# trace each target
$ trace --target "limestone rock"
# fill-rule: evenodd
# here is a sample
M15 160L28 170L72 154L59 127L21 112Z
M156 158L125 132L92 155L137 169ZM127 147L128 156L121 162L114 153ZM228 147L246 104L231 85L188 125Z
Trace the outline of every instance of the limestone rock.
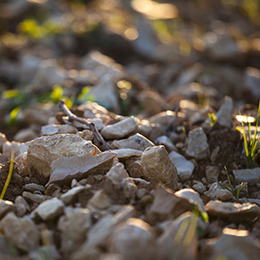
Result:
M171 140L168 136L164 135L159 137L154 141L155 145L164 145L168 152L170 153L172 151L177 151L177 149L174 144L173 144Z
M218 199L222 201L226 201L230 200L233 196L231 192L228 190L222 187L216 182L214 182L210 187L208 191L205 192L205 193L209 198L214 199Z
M134 218L129 218L126 222L121 224L117 226L111 235L109 239L109 243L108 248L109 252L121 254L126 260L130 260L134 259L139 260L148 259L152 260L159 259L157 253L157 246L152 235L149 230L150 226L146 223L140 219Z
M115 162L114 164L106 174L106 177L111 180L113 184L117 185L122 183L122 182L125 178L129 177L127 173L123 164Z
M34 193L36 191L41 191L39 192L44 193L45 191L45 190L44 186L36 184L37 183L29 183L25 185L24 188L25 191L30 191L28 192Z
M143 173L145 177L149 180L152 180L157 182L161 182L163 183L172 189L175 190L177 189L178 175L177 169L171 160L164 146L160 145L161 146L150 147L145 150L142 155L141 160L141 164L143 169Z
M120 149L116 149L111 151L117 153L117 156L115 156L119 159L126 159L130 157L141 157L142 153L142 151L128 148L124 148Z
M149 122L152 124L158 124L165 125L176 117L176 113L172 111L168 110L163 112L162 112L155 115L149 118Z
M15 141L20 142L26 142L34 139L38 137L38 135L34 129L30 128L25 128L27 129L22 129L16 133L14 137L13 138Z
M251 67L247 67L246 72L245 70L244 80L244 84L243 84L247 90L248 89L251 93L251 95L254 101L257 102L258 102L260 94L259 86L260 82L260 70L256 68Z
M112 205L112 201L110 199L105 193L102 189L99 190L95 192L95 193L89 201L88 205L91 206L92 206L98 209L105 209Z
M25 152L27 152L28 146L29 146L29 142L24 143L14 142L16 141L10 142L8 142L8 141L4 143L2 149L2 153L6 158L10 159L11 157L11 152L14 151L15 153L15 157L16 157Z
M0 134L0 152L2 152L2 149L4 144L7 140L5 134L1 133Z
M249 182L247 183L252 184L259 183L260 179L260 168L252 168L254 169L249 169L233 170L233 175L234 173L236 183L239 184L242 182Z
M16 211L18 216L21 217L25 215L26 213L30 211L30 208L28 204L25 199L21 196L17 196L15 200Z
M185 157L178 153L174 151L172 151L169 155L170 158L177 169L178 173L180 177L183 182L187 181L191 176L195 167L193 163L185 158Z
M67 124L61 125L57 125L54 124L50 125L46 125L41 128L41 132L43 136L59 134L76 134L78 131L75 127Z
M224 102L224 103L220 108L216 115L217 121L221 126L223 126L231 128L232 122L232 121L233 103L232 98L226 96Z
M78 156L78 155L70 157L63 157L56 160L52 162L51 167L51 175L49 181L46 185L47 186L52 183L70 183L73 179L80 180L91 174L97 174L95 173L104 174L111 168L114 158L116 157L116 153L109 152L105 151L98 155L92 156L93 155Z
M72 134L59 134L61 135L48 136L44 136L36 139L31 142L28 148L27 157L27 162L32 172L37 171L39 175L45 178L49 178L51 171L51 163L59 158L64 157L78 156L87 155L94 155L100 152L98 148L93 145L91 141L86 141L76 135Z
M41 203L51 198L50 196L42 195L38 194L34 194L30 192L25 191L22 193L22 197L27 201L30 203Z
M132 133L138 128L138 123L136 118L132 117L127 117L129 118L125 118L121 121L112 125L110 125L106 126L102 129L101 134L105 139L118 139L123 138Z
M49 200L42 202L33 212L34 215L39 217L44 221L46 221L57 218L58 217L63 213L64 209L64 205L62 201L55 197Z
M67 205L72 203L75 198L80 193L84 190L85 190L85 187L83 186L79 186L75 187L71 189L67 192L61 195L60 199L64 202L63 203Z
M4 231L5 235L5 237L9 240L11 244L20 249L26 252L28 252L35 249L39 246L40 235L38 230L34 223L29 219L25 218L17 218L13 212L9 213L1 220L0 225L0 230Z
M130 199L132 203L133 201L134 203L135 195L136 197L137 187L132 179L128 178L125 178L122 182L122 187L125 197Z
M190 156L195 158L196 159L201 159L205 158L209 156L209 146L207 142L207 138L202 128L197 128L189 132L188 149L187 147L186 153Z
M133 135L126 139L112 141L111 148L114 149L133 149L143 151L147 148L149 147L153 147L154 145L153 143L142 135L138 133L134 135Z
M11 212L15 212L16 210L16 208L14 204L13 203L13 202L6 200L1 200L0 207L0 219L2 219L7 213Z
M218 181L219 174L220 172L218 167L216 166L206 166L205 170L205 174L208 181L211 182Z
M215 201L211 201L206 204L205 208L209 215L211 216L215 216L219 217L223 219L227 219L236 223L243 222L243 221L248 222L252 221L255 217L259 217L260 215L260 207L255 204L246 203L242 204L236 203L227 202Z

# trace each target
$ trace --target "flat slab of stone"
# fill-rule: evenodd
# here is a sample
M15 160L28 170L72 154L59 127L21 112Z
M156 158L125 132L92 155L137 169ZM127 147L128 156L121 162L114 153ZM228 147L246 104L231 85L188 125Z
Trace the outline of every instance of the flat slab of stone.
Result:
M133 156L137 157L141 157L142 153L142 151L138 150L125 148L125 149L124 148L120 149L116 149L111 151L117 153L117 156L115 156L119 159L125 159Z
M260 182L260 168L254 168L252 169L247 169L233 170L233 172L235 179L236 183L239 184L242 182L248 182L250 184L255 184Z

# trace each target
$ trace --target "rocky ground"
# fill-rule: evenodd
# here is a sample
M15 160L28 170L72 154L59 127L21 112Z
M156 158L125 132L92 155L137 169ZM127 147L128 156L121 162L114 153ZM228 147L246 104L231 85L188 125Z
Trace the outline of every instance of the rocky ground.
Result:
M0 4L0 115L2 119L0 123L0 191L3 191L9 175L11 179L0 205L0 259L27 260L50 259L79 260L92 259L110 260L227 259L260 259L260 159L256 156L260 146L255 142L255 150L248 156L246 147L254 147L254 133L258 141L260 129L257 124L260 114L258 107L260 92L260 34L259 1L177 1L163 1L153 2L149 0L117 1L84 1L75 3L68 1L18 1Z

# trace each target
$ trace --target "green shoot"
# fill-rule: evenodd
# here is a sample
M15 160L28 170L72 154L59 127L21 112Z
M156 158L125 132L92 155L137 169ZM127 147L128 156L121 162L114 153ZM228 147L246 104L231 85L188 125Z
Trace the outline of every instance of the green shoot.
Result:
M13 170L14 158L14 151L11 152L11 157L9 171L6 182L5 183L5 184L0 196L0 205L2 201L6 192L8 186L10 182Z
M205 121L213 128L215 126L217 119L217 118L214 113L208 113L208 118L209 116L210 121Z

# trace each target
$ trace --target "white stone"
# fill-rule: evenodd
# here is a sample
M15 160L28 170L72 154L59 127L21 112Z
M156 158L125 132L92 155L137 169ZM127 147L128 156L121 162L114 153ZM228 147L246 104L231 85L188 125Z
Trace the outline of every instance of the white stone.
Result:
M202 129L203 128L197 128L189 132L188 147L186 151L186 153L190 156L195 158L196 159L203 159L209 156L209 146L207 142L207 139L206 135Z
M180 177L183 182L187 181L191 176L195 167L193 163L185 158L185 157L178 153L174 151L172 151L169 155L170 158L177 169L178 173Z
M98 209L105 209L112 205L112 201L111 200L105 193L102 189L99 190L95 192L95 193L90 200L89 199L88 205Z
M43 136L59 134L75 134L79 131L73 126L67 124L61 125L50 124L52 125L46 125L41 128L41 132Z
M216 115L217 121L221 126L227 127L231 128L232 124L233 101L231 97L226 96L223 104L220 108Z
M39 217L44 221L46 221L57 218L58 217L63 213L64 209L64 205L62 201L55 197L49 200L42 202L33 212L34 215Z
M251 169L247 169L233 170L233 172L235 179L236 183L239 184L242 182L246 182L250 184L254 184L259 183L260 179L260 168L255 168Z
M2 152L3 156L4 156L9 159L11 158L11 154L13 150L15 153L15 157L16 157L25 152L27 152L28 146L29 146L29 142L24 143L14 142L16 141L10 142L8 141L3 144Z
M2 219L6 214L10 212L14 212L16 211L16 207L13 203L13 202L6 200L1 200L0 203L0 219Z
M217 182L213 182L215 183L211 184L210 189L204 193L210 198L213 199L218 199L222 201L226 201L230 200L233 196L231 192L230 191L226 189L221 187Z
M0 152L2 152L2 149L4 144L7 140L5 134L1 133L0 134Z
M110 125L106 126L102 129L101 134L105 139L118 139L123 138L132 133L138 128L138 122L136 118L132 117L127 117L129 118L125 118L121 121L112 125Z
M114 164L106 174L106 177L111 180L113 184L117 185L122 183L122 182L125 178L129 177L128 174L125 169L124 165L122 163L114 162Z

